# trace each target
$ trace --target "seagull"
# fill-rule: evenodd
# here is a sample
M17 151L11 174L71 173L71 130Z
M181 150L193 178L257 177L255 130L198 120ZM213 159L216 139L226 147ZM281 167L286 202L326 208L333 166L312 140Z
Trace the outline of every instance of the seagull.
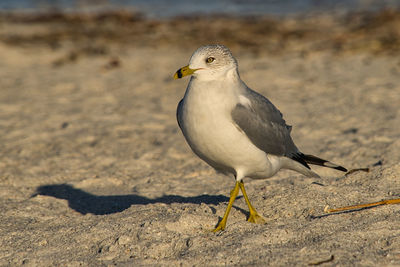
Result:
M249 88L241 79L239 75L237 61L227 47L222 45L207 45L199 48L192 55L188 65L179 69L174 76L174 80L190 75L190 80L183 98L179 103L177 109L177 120L180 128L187 142L195 154L219 172L234 176L236 181L235 186L231 192L229 202L224 215L213 231L217 232L225 229L228 215L240 189L249 208L249 214L248 221L254 223L265 223L265 219L256 212L247 195L243 181L245 177L255 179L265 179L273 176L281 169L287 169L295 171L309 177L319 177L307 164L319 165L345 172L348 171L343 167L312 155L303 154L295 145L290 135L292 127L286 124L281 112L265 97Z

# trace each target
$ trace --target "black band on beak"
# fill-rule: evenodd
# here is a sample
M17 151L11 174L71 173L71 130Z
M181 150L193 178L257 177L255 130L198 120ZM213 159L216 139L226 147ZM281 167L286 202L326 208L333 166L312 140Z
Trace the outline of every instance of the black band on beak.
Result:
M182 78L183 77L182 72L182 71L180 68L177 72L178 78Z

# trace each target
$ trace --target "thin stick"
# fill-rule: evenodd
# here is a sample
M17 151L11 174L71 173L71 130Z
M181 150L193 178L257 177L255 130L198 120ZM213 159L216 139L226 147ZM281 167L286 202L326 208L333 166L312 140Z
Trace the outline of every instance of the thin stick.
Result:
M396 199L386 200L384 200L377 202L365 204L355 205L349 206L333 209L329 209L329 206L326 206L324 210L325 213L331 213L335 212L348 211L357 210L370 207L374 207L383 205L396 204L400 204L400 198Z
M322 265L321 264L330 262L334 260L334 255L331 255L329 259L327 259L316 262L309 263L308 265L316 265L314 266L318 265Z
M347 176L355 172L361 171L365 172L369 172L369 168L358 168L356 169L352 169L348 171L345 175L346 176Z

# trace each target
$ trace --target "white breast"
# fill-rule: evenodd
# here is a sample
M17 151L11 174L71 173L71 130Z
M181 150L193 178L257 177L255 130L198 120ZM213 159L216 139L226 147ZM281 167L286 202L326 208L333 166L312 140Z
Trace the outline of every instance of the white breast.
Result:
M238 102L245 105L250 105L250 101L238 93L224 91L231 87L223 83L219 86L214 81L210 90L206 83L199 84L195 84L196 88L193 87L193 83L190 84L183 100L180 117L180 122L184 136L192 149L199 157L215 168L223 172L233 173L239 179L245 177L260 178L264 178L272 176L280 169L279 160L270 160L266 153L256 147L231 119L231 112Z

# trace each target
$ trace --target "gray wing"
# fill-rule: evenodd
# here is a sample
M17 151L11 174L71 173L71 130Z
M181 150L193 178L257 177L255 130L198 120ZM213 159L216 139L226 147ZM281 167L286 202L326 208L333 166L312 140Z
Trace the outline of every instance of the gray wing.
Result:
M300 152L295 145L290 135L291 130L291 126L288 126L282 116L281 112L267 99L263 96L249 89L248 88L244 96L250 100L250 106L246 106L238 103L231 113L233 120L239 127L258 148L269 154L285 156L292 158L297 156Z
M176 112L176 117L178 124L182 131L181 116L181 111L183 103L183 99L182 98L178 104Z

